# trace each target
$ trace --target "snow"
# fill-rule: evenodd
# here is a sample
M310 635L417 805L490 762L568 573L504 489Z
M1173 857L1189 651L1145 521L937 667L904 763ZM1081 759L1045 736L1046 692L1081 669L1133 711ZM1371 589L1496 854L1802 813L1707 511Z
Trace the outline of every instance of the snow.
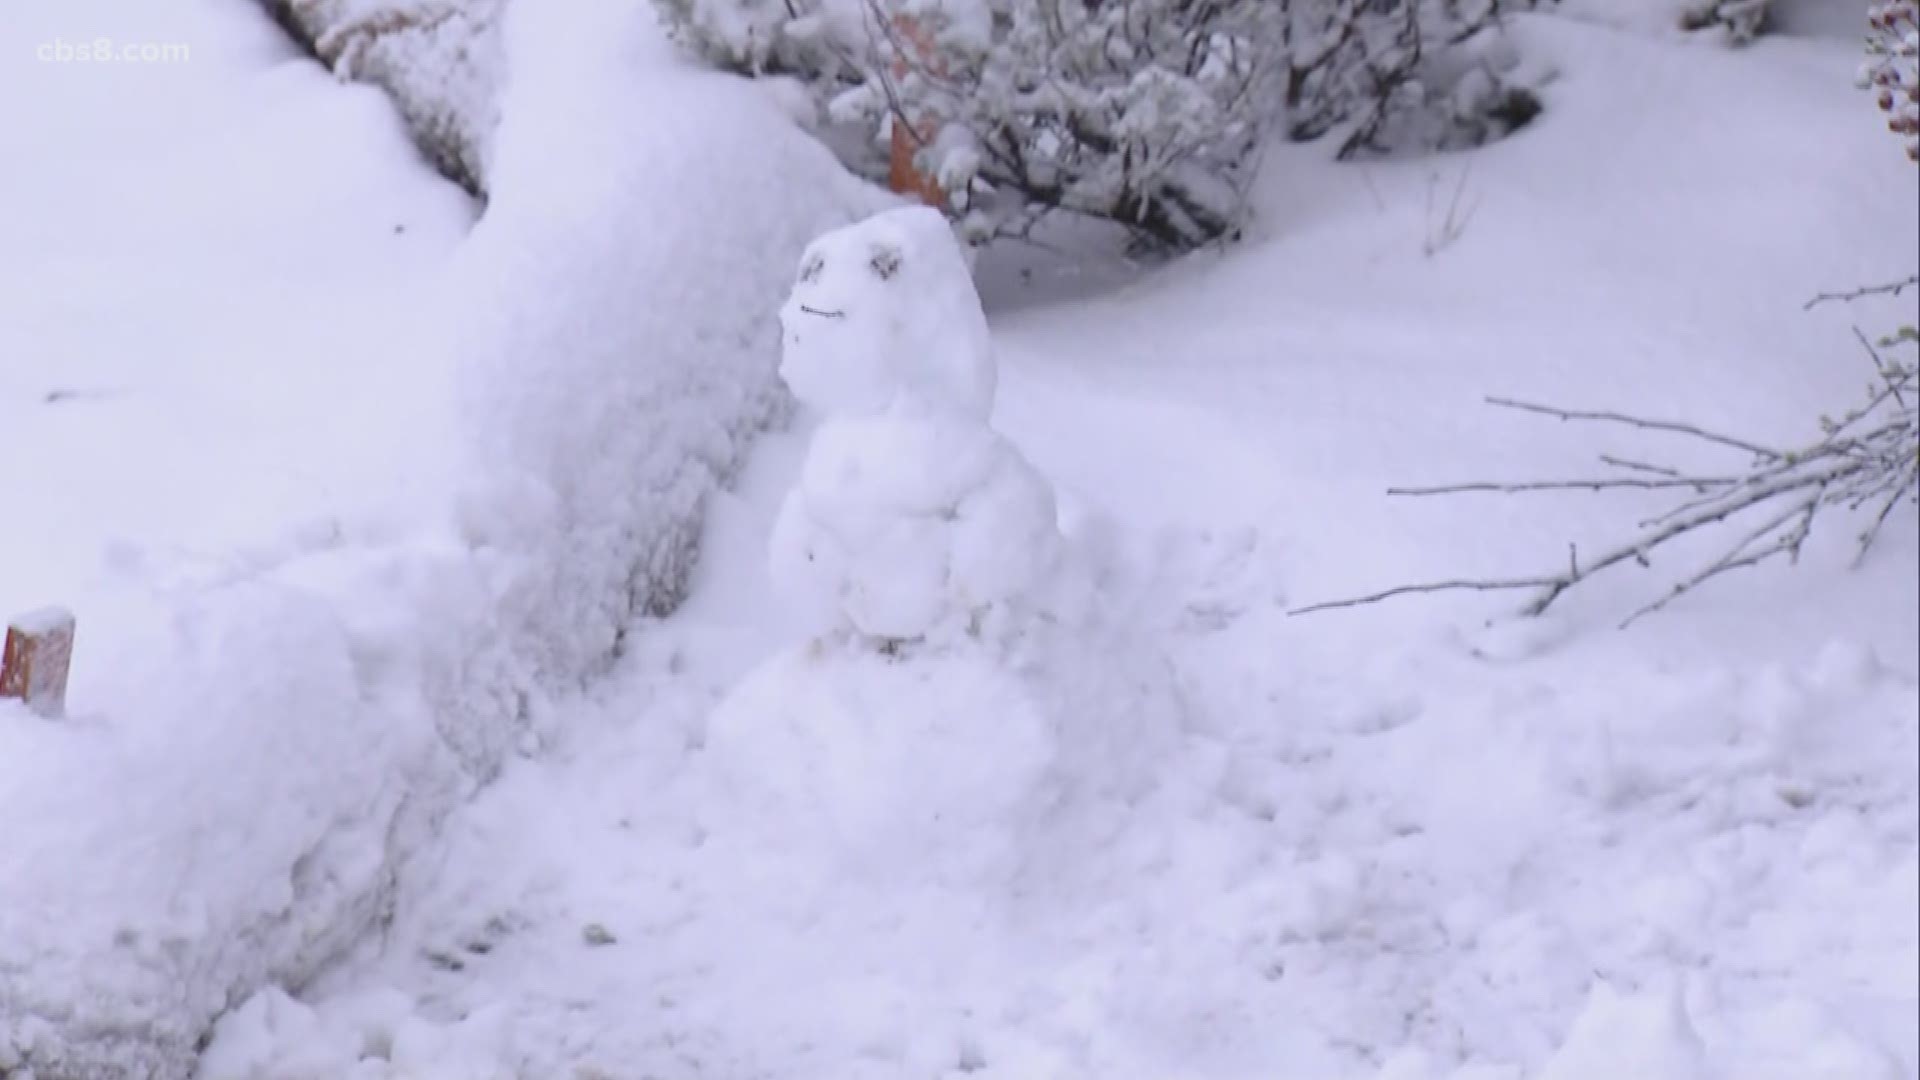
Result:
M259 10L183 1L167 5L77 4L30 12L28 40L186 40L188 63L81 67L10 55L0 73L7 97L45 102L0 135L32 167L1 179L0 428L34 460L8 493L36 524L7 536L0 611L61 602L79 617L68 723L55 725L0 707L0 817L11 824L0 866L0 1072L30 1076L186 1076L214 1020L265 986L301 987L385 926L398 888L451 809L538 741L551 706L612 659L619 627L642 607L670 608L705 498L780 404L775 375L778 291L805 241L875 204L759 97L719 77L656 64L621 92L686 108L638 117L615 141L569 146L542 137L543 109L578 107L590 49L545 62L535 40L499 133L495 197L479 227L467 198L423 170L390 104L372 89L342 87L291 49ZM626 187L590 193L531 181L523 156ZM772 166L738 205L707 180ZM612 65L634 35L603 21L590 41ZM724 207L736 231L696 234L678 226ZM661 149L695 142L703 149L664 169ZM674 318L634 323L636 296Z
M466 199L422 175L390 110L374 91L346 91L292 53L262 16L205 5L74 4L24 9L8 25L27 41L183 42L193 52L182 64L42 64L24 47L0 62L5 97L39 104L0 123L11 167L0 187L0 428L13 448L8 501L28 526L6 530L0 612L58 603L78 618L66 720L56 724L0 710L0 898L0 1072L47 1076L179 1075L190 1069L196 1040L229 997L271 980L301 981L370 926L391 886L391 864L455 775L433 754L433 724L403 678L383 677L384 643L352 631L387 615L404 647L431 655L440 645L425 601L407 581L443 571L430 550L405 559L387 546L408 526L409 491L436 471L446 435L426 408L434 374L400 362L414 334L405 307L472 218ZM323 599L319 574L359 586Z
M40 635L58 630L71 628L73 621L71 613L62 608L50 606L15 616L7 621L7 627L26 635Z
M59 602L80 620L68 722L0 703L0 1074L255 1080L685 1075L1291 1078L1302 1080L1898 1080L1920 1076L1920 690L1915 521L1901 516L1857 570L1846 523L1828 522L1800 561L1716 583L1627 631L1613 629L1688 557L1568 595L1544 621L1510 620L1510 597L1460 594L1295 618L1288 607L1411 579L1532 569L1616 537L1654 503L1636 496L1391 500L1386 486L1576 471L1633 438L1488 411L1483 394L1665 414L1788 440L1861 389L1850 332L1914 318L1911 298L1801 312L1806 296L1911 272L1915 175L1852 80L1854 42L1764 38L1741 51L1542 16L1515 24L1522 54L1557 71L1535 126L1471 155L1335 166L1320 147L1274 147L1248 239L1155 273L989 251L976 269L987 325L951 249L906 213L832 231L877 209L757 91L685 68L616 4L515 4L487 214L421 170L390 106L298 62L243 5L90 2L26 10L29 36L191 36L190 67L1 64L0 89L45 106L0 120L11 169L0 186L0 430L43 451L8 494L35 522L2 538L1 613ZM925 587L873 629L896 632L1000 590L1044 599L989 633L887 643L821 628L775 601L789 495L821 538L863 516L901 523ZM1034 570L954 591L960 536L939 512L1002 492L980 567L1016 567L1044 531L1056 550ZM828 595L868 570L877 588L916 580L863 546ZM787 317L804 339L776 364L783 296L848 318ZM818 235L832 236L816 282L791 277ZM876 237L902 256L892 280L869 269Z

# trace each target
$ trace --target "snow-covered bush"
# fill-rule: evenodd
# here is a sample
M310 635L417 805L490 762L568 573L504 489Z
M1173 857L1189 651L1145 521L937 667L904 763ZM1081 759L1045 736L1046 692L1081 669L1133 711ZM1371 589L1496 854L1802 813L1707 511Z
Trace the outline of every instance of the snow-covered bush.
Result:
M1514 77L1519 61L1498 29L1504 12L1534 6L1529 0L1290 0L1274 6L1273 17L1278 19L1285 76L1284 105L1290 137L1307 140L1341 128L1346 131L1341 155L1410 147L1449 148L1476 145L1504 135L1530 121L1542 108L1534 92Z
M340 78L377 85L391 96L421 149L441 173L474 194L484 193L491 138L498 119L498 100L505 66L499 26L504 0L262 0L269 12L289 33Z
M1539 103L1506 87L1486 49L1501 0L1139 0L1124 4L1079 0L656 0L677 32L708 60L741 73L796 75L808 85L823 114L864 134L844 155L856 169L878 177L894 164L882 150L909 153L915 170L976 237L1022 233L1048 212L1065 211L1120 222L1144 240L1175 249L1230 234L1239 222L1261 135L1276 123L1299 139L1348 128L1346 151L1409 139L1453 144L1495 136L1531 117Z
M1890 130L1904 139L1907 156L1920 163L1920 3L1915 0L1880 0L1869 7L1870 34L1867 47L1869 58L1862 71L1861 83L1874 91L1880 108L1887 113Z
M1541 0L1540 6L1580 20L1615 26L1647 34L1666 35L1682 32L1712 35L1731 45L1743 45L1768 30L1773 16L1772 0Z
M509 17L515 75L497 142L492 204L452 267L447 345L459 366L467 453L482 471L462 502L464 538L515 568L499 614L544 682L575 686L615 655L636 618L672 612L688 589L708 498L737 470L754 438L789 407L776 375L780 343L776 312L796 260L811 238L874 210L883 197L852 177L750 87L714 73L630 64L616 39L589 57L598 9L623 9L587 0L583 31L545 6L519 8ZM649 102L644 123L580 124L577 117L611 99Z
M1680 10L1680 26L1685 30L1723 29L1733 43L1744 43L1759 35L1765 28L1769 13L1770 0L1691 0Z

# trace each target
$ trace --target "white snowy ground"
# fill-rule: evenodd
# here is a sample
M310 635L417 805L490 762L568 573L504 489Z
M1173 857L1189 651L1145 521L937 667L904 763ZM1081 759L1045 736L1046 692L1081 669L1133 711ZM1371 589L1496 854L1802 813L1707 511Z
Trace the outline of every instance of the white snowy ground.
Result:
M1612 627L1661 584L1652 573L1597 585L1542 623L1482 628L1502 599L1463 595L1290 620L1285 607L1430 575L1529 569L1615 537L1645 503L1596 497L1390 502L1387 485L1574 471L1639 441L1505 415L1477 404L1484 393L1659 412L1768 436L1802 432L1811 407L1849 403L1865 379L1847 324L1892 321L1900 306L1800 312L1808 294L1909 272L1916 232L1915 175L1849 81L1855 54L1845 42L1778 40L1741 52L1538 20L1527 39L1562 70L1537 127L1486 152L1399 165L1328 166L1311 150L1276 157L1251 241L1090 299L1036 302L1062 285L986 275L1002 362L999 424L1069 498L1080 556L1113 563L1108 602L1177 664L1191 728L1177 752L1152 751L1159 792L1031 834L1012 877L971 874L964 851L899 852L911 870L834 877L807 848L744 851L725 829L740 814L707 734L724 697L726 731L880 709L926 714L928 688L981 696L978 738L876 768L849 744L846 801L879 815L1003 760L990 685L830 656L760 668L794 643L769 598L764 545L805 443L804 429L763 440L737 493L718 499L690 604L630 636L625 660L563 715L542 758L512 761L403 877L393 925L293 1000L269 991L230 1016L201 1066L204 1077L1012 1077L1543 1080L1896 1080L1920 1075L1916 534L1908 515L1858 571L1836 522L1802 564L1716 585L1623 633ZM407 445L433 463L455 437L434 421L449 386L427 375L379 438L346 437L310 404L391 370L331 334L410 333L375 315L435 275L465 220L461 203L421 177L378 102L315 86L310 107L368 111L323 161L263 180L237 169L196 220L167 210L65 235L33 198L111 179L85 166L6 176L6 237L38 237L27 259L0 262L9 293L6 354L70 343L73 377L57 388L31 363L0 366L4 430L59 441L72 465L28 483L40 506L88 507L42 532L6 529L8 609L62 598L82 611L78 715L125 716L140 683L87 657L138 657L138 637L87 634L152 618L105 564L165 584L182 574L152 552L224 553L342 500L378 502L394 477L345 465L357 445L378 465ZM341 217L302 221L258 190L300 178L340 197ZM205 764L156 735L122 742L128 761L204 779ZM22 750L65 737L6 713L7 783L33 785ZM0 862L27 860L70 834L14 817ZM585 178L555 189L583 223L620 192ZM413 208L406 239L345 228L373 206ZM1430 254L1461 171L1473 214L1460 236ZM647 308L598 293L581 342ZM220 499L167 495L214 474L240 523L216 528ZM606 271L567 266L569 232L539 259L557 282ZM189 178L194 148L129 118ZM209 840L175 876L236 871ZM1128 747L1067 747L1062 768L1125 757ZM195 273L155 277L144 261L180 247ZM254 786L233 795L234 819L283 804ZM309 462L337 487L300 488L280 462ZM130 367L128 348L166 340L166 366ZM124 311L180 321L168 334L114 321ZM45 403L65 383L123 394ZM240 375L232 358L253 352L288 362ZM539 219L489 240L538 244ZM354 190L340 169L391 169ZM67 790L73 812L104 788Z
M779 660L794 640L771 610L763 556L774 509L796 470L803 433L767 440L712 524L692 603L653 626L545 761L519 764L455 819L438 869L409 888L390 938L295 1002L261 998L222 1029L206 1077L289 1075L294 1052L325 1076L363 1054L404 1063L460 1062L446 1076L1161 1077L1896 1080L1920 1069L1916 1019L1916 537L1909 514L1857 572L1838 521L1797 570L1767 569L1710 588L1626 633L1613 626L1662 584L1652 573L1597 585L1539 624L1483 626L1502 602L1468 595L1290 620L1285 607L1415 578L1533 568L1616 536L1645 503L1605 497L1389 502L1387 485L1583 471L1599 451L1646 449L1631 438L1502 415L1478 404L1487 392L1680 416L1770 437L1803 434L1811 406L1851 400L1867 372L1849 349L1848 320L1890 320L1899 308L1800 311L1812 292L1900 275L1913 258L1915 178L1848 83L1853 51L1839 41L1773 40L1742 53L1540 20L1526 36L1562 70L1538 128L1483 153L1401 165L1330 168L1309 151L1274 160L1255 238L1113 293L1069 303L1033 303L1049 283L988 279L989 296L1024 298L998 320L1003 426L1072 499L1081 555L1118 563L1108 599L1176 660L1191 728L1177 754L1144 748L1164 784L1152 799L1026 832L1017 874L972 873L973 850L893 851L906 870L821 864L814 848L742 851L726 771L756 719L785 747L793 726L907 723L977 692L978 738L931 747L846 741L834 813L903 816L1018 753L996 731L995 694L938 665L889 669L831 652ZM1442 241L1445 206L1462 170L1472 215L1458 239ZM1117 752L1086 746L1084 770Z

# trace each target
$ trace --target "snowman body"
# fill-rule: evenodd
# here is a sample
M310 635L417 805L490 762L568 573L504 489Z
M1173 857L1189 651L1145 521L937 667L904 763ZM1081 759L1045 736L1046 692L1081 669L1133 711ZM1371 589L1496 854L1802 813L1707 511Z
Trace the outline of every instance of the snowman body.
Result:
M1045 481L989 423L997 383L988 329L964 259L943 218L929 209L889 211L819 238L804 254L798 280L784 309L782 377L800 400L821 413L798 483L784 502L771 543L770 567L776 584L824 629L839 627L891 642L976 630L991 611L1017 606L1034 592L1059 552L1054 496Z

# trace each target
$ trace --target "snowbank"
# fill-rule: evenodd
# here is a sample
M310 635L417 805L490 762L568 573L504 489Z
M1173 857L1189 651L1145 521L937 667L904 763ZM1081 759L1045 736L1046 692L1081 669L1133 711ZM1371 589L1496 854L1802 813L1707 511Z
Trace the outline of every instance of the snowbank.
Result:
M48 1078L185 1077L213 1020L267 984L301 987L389 920L403 868L453 807L529 742L531 721L607 659L635 611L670 609L692 557L702 502L777 408L774 308L805 239L869 206L860 188L755 93L677 67L611 4L580 6L587 36L547 41L561 14L523 34L527 77L505 107L492 210L444 267L469 220L466 200L418 170L388 105L372 90L344 90L287 51L267 22L243 8L97 4L35 12L48 37L190 35L191 67L0 67L0 83L44 107L3 131L36 166L0 179L0 228L26 262L4 266L0 427L49 451L9 497L47 510L43 528L10 535L0 597L11 611L59 599L80 615L70 722L53 726L11 707L0 718L0 1073ZM125 167L98 168L102 140L126 149Z

